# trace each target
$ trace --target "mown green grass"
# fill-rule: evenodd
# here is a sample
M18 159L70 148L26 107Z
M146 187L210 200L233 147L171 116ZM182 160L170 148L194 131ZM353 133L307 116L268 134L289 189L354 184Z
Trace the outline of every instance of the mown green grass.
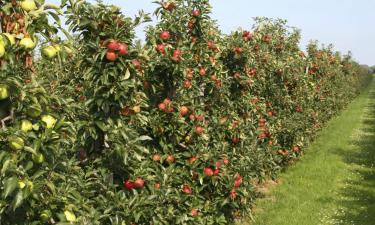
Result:
M332 224L343 225L375 225L375 103L375 82L373 81L369 89L365 91L354 101L348 107L342 114L330 121L327 126L321 133L317 139L309 148L306 155L297 163L280 176L281 184L272 189L271 193L257 202L255 213L255 222L248 221L244 224L261 225L328 225Z

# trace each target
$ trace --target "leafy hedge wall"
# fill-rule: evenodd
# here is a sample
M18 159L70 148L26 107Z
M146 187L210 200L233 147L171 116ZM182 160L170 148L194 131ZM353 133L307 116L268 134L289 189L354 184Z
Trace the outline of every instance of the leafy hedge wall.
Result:
M180 0L165 2L158 1L155 13L158 19L156 25L147 27L145 44L135 41L134 28L141 23L149 21L150 17L142 12L134 19L124 16L117 7L72 0L62 2L60 7L36 1L35 7L28 8L34 0L14 1L0 1L3 45L5 53L0 59L0 88L1 120L6 119L0 133L0 224L229 224L245 215L251 214L251 208L258 195L255 188L267 179L276 179L278 173L303 155L307 145L330 118L335 115L351 101L371 78L349 55L341 55L330 46L320 48L313 42L303 52L299 46L300 34L297 29L288 27L284 21L257 17L252 30L239 30L227 35L221 33L215 21L210 18L211 9L208 0ZM64 16L73 38L67 31L68 40L60 41L56 34L60 29L59 14ZM24 46L24 37L41 44L43 58L37 57L36 65L34 46ZM56 22L48 25L47 15L52 15ZM8 35L15 37L13 45ZM59 7L67 9L63 14Z

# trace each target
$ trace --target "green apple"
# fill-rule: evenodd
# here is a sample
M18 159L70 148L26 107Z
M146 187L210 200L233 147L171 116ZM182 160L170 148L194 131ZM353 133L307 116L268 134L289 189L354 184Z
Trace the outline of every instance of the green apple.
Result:
M31 131L33 128L33 127L32 123L28 120L22 120L21 123L21 130L25 132Z
M27 185L22 181L19 181L18 184L19 188L22 189Z
M13 45L15 45L16 41L15 40L15 36L12 34L8 33L4 33L4 34L8 39L10 43L11 47Z
M3 100L8 98L9 97L9 93L8 89L6 85L0 84L0 100Z
M0 43L0 58L2 58L5 54L5 46L4 45Z
M32 157L32 159L35 163L40 164L44 162L45 160L44 155L40 153L36 153L38 154L33 154Z
M29 107L27 111L27 115L33 118L39 117L41 115L42 111L41 106L39 104L35 104L30 106Z
M48 46L44 48L43 47L42 54L42 55L49 59L51 59L55 57L57 53L56 49L52 46Z
M49 129L53 128L56 123L56 119L53 116L49 115L44 115L42 116L42 120L45 124L46 122L46 128Z
M34 10L38 9L37 8L36 4L34 0L23 0L20 4L21 8L26 11L28 12Z
M24 141L23 139L19 137L13 137L15 136L8 138L9 147L13 150L19 150L23 149L24 145Z
M64 210L64 214L65 216L67 221L71 222L75 222L76 221L76 217L74 213L70 211L66 210L65 212Z
M49 210L43 210L40 215L40 218L42 222L47 222L50 218L52 215L51 216L51 211Z
M33 49L35 46L36 45L34 41L30 38L27 37L22 39L21 40L19 44L26 49Z

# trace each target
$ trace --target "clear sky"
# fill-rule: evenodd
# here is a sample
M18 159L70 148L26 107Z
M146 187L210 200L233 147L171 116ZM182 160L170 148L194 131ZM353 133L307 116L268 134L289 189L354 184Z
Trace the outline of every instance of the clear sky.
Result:
M220 27L224 33L228 33L240 27L247 29L251 28L253 22L252 18L258 16L264 16L272 18L280 18L288 20L289 25L301 29L302 33L302 47L304 47L309 40L317 40L322 44L333 44L337 50L343 53L352 52L355 59L362 64L375 65L375 0L270 0L266 1L258 0L210 0L213 7L213 13L212 18L217 20ZM104 3L113 4L121 7L126 14L133 17L141 8L146 12L152 13L156 6L151 0L103 0ZM137 32L138 36L143 39L142 26ZM58 3L60 0L47 0L47 2L53 2Z

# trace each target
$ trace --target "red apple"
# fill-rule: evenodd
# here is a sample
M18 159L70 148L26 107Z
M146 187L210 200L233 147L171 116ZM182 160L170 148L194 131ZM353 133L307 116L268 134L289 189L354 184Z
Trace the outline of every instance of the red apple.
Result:
M134 181L133 186L133 187L139 189L144 187L144 180L142 178L138 178Z
M172 155L168 155L166 161L169 163L174 163L175 161L175 157Z
M132 62L133 66L137 69L141 69L141 64L140 60L136 59L133 59Z
M200 16L200 10L197 9L192 11L192 16L196 17Z
M167 31L162 31L160 34L160 38L163 40L168 40L171 36L169 32Z
M134 188L133 183L131 180L128 180L124 181L124 187L128 190L132 190Z
M211 168L207 167L205 168L204 169L204 174L209 177L212 177L214 174L214 172Z
M198 214L198 209L194 208L191 210L191 215L192 217L196 217Z
M200 68L199 73L201 76L205 76L206 74L206 69L204 68Z
M188 109L186 106L182 106L180 109L180 115L184 116L185 115L187 114L189 110Z
M107 46L107 49L111 51L118 51L120 46L118 42L114 40L113 40L109 42Z
M182 190L183 193L188 194L192 194L192 188L188 185L183 185Z
M159 162L161 160L161 156L159 154L155 154L156 155L153 155L152 159L154 160L152 161Z
M116 53L111 51L108 51L106 54L106 58L107 60L112 62L116 61L116 60L118 57Z
M198 160L199 159L195 156L192 156L189 160L189 161L191 164Z
M128 45L123 43L121 43L120 45L119 43L119 47L118 49L119 53L117 53L121 56L127 55L128 53Z
M156 46L156 50L163 55L165 55L166 54L165 49L165 45L163 44L159 44Z
M204 130L201 126L197 126L196 128L195 126L195 132L199 137L204 131Z

